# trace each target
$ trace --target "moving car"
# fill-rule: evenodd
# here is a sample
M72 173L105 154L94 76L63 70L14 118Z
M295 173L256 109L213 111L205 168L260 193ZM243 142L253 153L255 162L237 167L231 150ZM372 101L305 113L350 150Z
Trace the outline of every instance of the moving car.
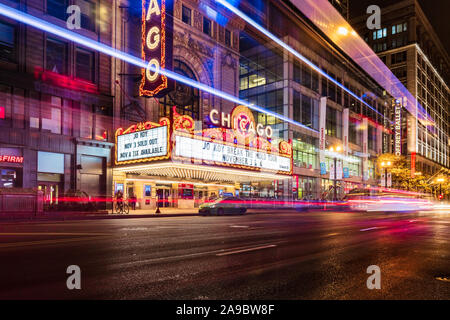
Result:
M215 215L234 214L244 214L247 210L243 203L239 198L233 197L227 197L223 198L219 198L211 202L205 203L199 206L199 215L210 215L217 214Z
M376 188L372 189L354 189L344 197L344 201L347 201L350 209L354 211L364 211L371 212L375 211L382 212L405 212L412 211L431 210L433 203L423 195L418 193L399 190L387 190Z

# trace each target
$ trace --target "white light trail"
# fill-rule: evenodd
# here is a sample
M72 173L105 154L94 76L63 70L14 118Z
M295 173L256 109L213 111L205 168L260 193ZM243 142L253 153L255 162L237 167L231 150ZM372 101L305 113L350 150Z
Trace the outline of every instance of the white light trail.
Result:
M79 44L131 64L143 68L147 68L147 62L139 58L78 34L35 17L31 15L2 4L0 4L0 14L9 18L49 33ZM232 95L216 89L166 69L158 69L150 66L151 71L159 73L166 76L171 79L175 80L190 86L237 104L245 106L255 111L270 115L278 119L313 132L317 131L287 117L270 111L258 106L251 104Z
M257 23L249 17L244 13L229 3L225 0L216 0L216 2L222 5L229 10L235 14L259 31L283 48L305 63L314 70L345 91L368 107L375 112L383 117L384 116L359 97L354 93L338 82L327 74L317 66L307 59L302 55L290 46L277 37L269 31ZM388 119L390 123L391 121Z

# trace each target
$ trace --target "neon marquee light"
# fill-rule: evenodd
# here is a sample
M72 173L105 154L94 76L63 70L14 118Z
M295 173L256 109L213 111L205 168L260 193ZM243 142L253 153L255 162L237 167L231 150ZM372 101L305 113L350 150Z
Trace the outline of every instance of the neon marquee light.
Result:
M17 163L23 163L24 158L21 156L4 155L0 155L0 162Z
M147 62L147 68L142 69L142 78L140 88L140 96L154 96L168 90L170 86L167 76L161 74L160 69L171 69L172 65L172 41L171 31L173 28L173 21L172 12L173 4L172 0L142 0L142 59Z

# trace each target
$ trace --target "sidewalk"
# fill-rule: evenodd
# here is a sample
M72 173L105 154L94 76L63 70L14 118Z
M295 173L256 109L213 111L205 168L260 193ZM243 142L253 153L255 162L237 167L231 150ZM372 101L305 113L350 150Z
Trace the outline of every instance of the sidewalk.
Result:
M54 221L77 220L86 220L109 219L119 219L142 218L176 217L179 216L194 216L198 215L198 209L160 208L161 213L157 214L155 213L156 209L150 210L130 210L130 214L123 214L111 213L111 210L100 212L47 212L37 215L33 213L27 214L18 214L12 213L4 214L0 214L0 221L48 221L46 220Z

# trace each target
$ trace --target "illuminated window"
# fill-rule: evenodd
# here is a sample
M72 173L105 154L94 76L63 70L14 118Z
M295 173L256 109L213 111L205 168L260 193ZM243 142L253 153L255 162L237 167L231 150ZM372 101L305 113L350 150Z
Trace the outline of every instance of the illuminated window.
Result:
M377 39L381 39L383 35L383 33L382 29L379 29L377 32Z
M15 57L15 30L14 26L4 23L0 23L0 60L8 61L11 62L15 62L16 58Z
M190 25L191 25L191 21L192 13L191 9L183 5L182 8L182 21L187 24Z
M396 26L394 26L396 25L392 26L392 33L393 35L396 34Z

